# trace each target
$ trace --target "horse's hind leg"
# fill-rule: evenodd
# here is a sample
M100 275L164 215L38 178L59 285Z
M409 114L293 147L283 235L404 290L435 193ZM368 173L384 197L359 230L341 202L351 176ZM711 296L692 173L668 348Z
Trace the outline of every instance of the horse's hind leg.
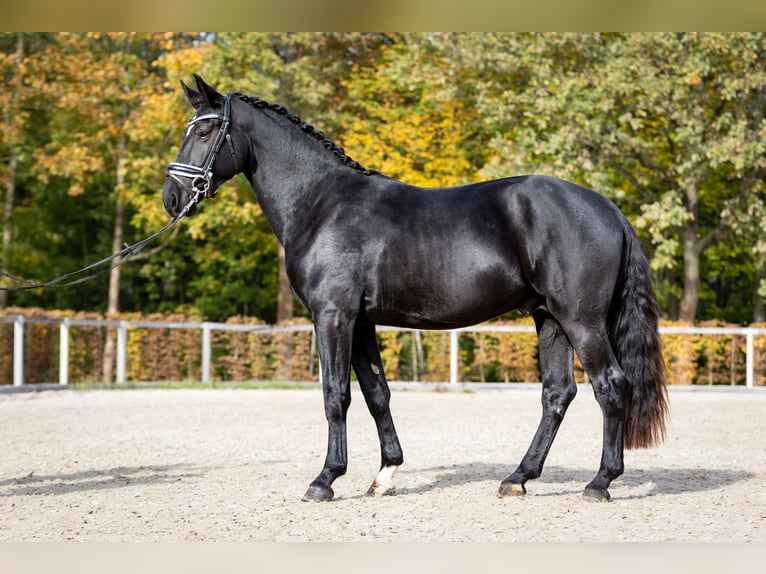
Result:
M599 501L607 501L611 498L607 488L612 481L623 473L624 427L625 397L627 382L625 375L615 356L605 329L588 328L579 325L567 331L591 383L595 397L600 406L603 416L603 443L600 467L594 479L585 487L584 496L589 499Z
M395 490L393 479L394 472L403 463L403 455L390 411L390 391L385 378L374 325L359 322L354 331L351 362L356 373L367 405L376 425L381 447L381 467L367 494L377 496L393 494Z
M538 334L541 372L543 382L542 401L542 418L536 433L529 448L516 471L502 482L499 489L499 496L520 495L526 492L525 486L526 481L540 476L544 463L568 406L575 396L577 389L573 374L573 349L559 323L549 314L539 310L535 315Z

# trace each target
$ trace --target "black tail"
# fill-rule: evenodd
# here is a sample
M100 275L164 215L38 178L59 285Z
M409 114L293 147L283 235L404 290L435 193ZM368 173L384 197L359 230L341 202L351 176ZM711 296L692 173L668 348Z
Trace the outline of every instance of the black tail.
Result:
M611 343L628 382L625 399L624 447L629 449L650 447L664 440L668 407L664 360L658 330L659 307L653 288L649 264L633 228L626 218L622 216L625 240L621 272L612 303L608 326Z

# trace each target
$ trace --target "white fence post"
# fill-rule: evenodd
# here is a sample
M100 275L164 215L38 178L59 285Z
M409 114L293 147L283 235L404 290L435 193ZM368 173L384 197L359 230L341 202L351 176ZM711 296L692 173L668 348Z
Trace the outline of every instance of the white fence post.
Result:
M450 384L456 385L458 382L458 359L459 351L458 342L459 332L456 330L450 330Z
M60 340L59 373L59 383L62 385L67 385L69 381L68 372L69 362L68 364L69 346L69 318L64 318L60 325Z
M24 384L24 324L25 318L21 314L15 318L14 323L13 363L13 386L20 386Z
M123 384L126 382L126 371L127 349L127 322L122 319L119 323L117 330L117 358L116 383Z
M210 382L211 360L211 324L205 321L202 325L202 367L201 380L203 384Z

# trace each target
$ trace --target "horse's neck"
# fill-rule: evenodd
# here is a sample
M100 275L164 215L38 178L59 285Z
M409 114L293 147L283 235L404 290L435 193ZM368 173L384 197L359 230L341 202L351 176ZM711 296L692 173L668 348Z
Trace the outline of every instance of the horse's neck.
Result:
M250 130L253 161L248 177L261 207L280 243L284 246L295 232L295 227L317 199L317 195L327 191L327 182L336 176L338 170L349 169L337 161L330 151L323 149L321 143L301 132L299 128L279 118L261 117ZM258 110L254 113L269 114L273 112Z

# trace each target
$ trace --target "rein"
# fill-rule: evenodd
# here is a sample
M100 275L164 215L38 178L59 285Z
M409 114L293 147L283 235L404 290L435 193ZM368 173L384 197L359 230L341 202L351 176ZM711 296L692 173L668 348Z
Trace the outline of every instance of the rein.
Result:
M228 144L231 155L235 156L234 144L230 134L231 114L230 96L225 96L223 115L217 114L206 114L198 117L194 117L188 122L184 137L188 134L195 124L201 121L211 119L218 119L223 122L217 134L214 144L211 148L208 156L202 167L172 161L167 170L167 175L183 186L184 182L179 178L187 178L192 179L191 188L194 192L203 193L206 198L213 198L216 192L212 188L213 166L224 141Z
M127 262L130 258L159 236L174 227L189 211L195 205L206 196L204 191L195 189L195 193L177 216L169 223L148 237L132 245L125 244L125 248L121 251L76 271L68 273L44 283L17 277L5 271L0 270L0 275L18 283L25 283L26 285L10 287L0 287L0 291L22 291L50 287L66 287L82 283L103 275ZM68 280L76 276L101 266L116 259L120 260L106 268L76 279Z
M23 291L49 287L66 287L82 283L105 274L123 264L157 237L172 228L188 213L190 209L204 198L214 198L216 193L213 187L213 166L225 140L233 157L235 154L234 144L230 134L231 114L230 96L225 96L223 114L207 114L190 119L187 125L185 137L196 123L210 119L217 119L222 121L221 127L202 167L176 162L171 163L167 170L167 175L183 186L182 178L192 179L191 188L194 193L187 204L173 220L155 233L133 245L128 245L121 251L76 271L71 272L44 283L18 277L0 269L0 276L15 282L26 284L10 287L0 287L0 291ZM119 260L107 268L76 279L72 278L115 260Z

